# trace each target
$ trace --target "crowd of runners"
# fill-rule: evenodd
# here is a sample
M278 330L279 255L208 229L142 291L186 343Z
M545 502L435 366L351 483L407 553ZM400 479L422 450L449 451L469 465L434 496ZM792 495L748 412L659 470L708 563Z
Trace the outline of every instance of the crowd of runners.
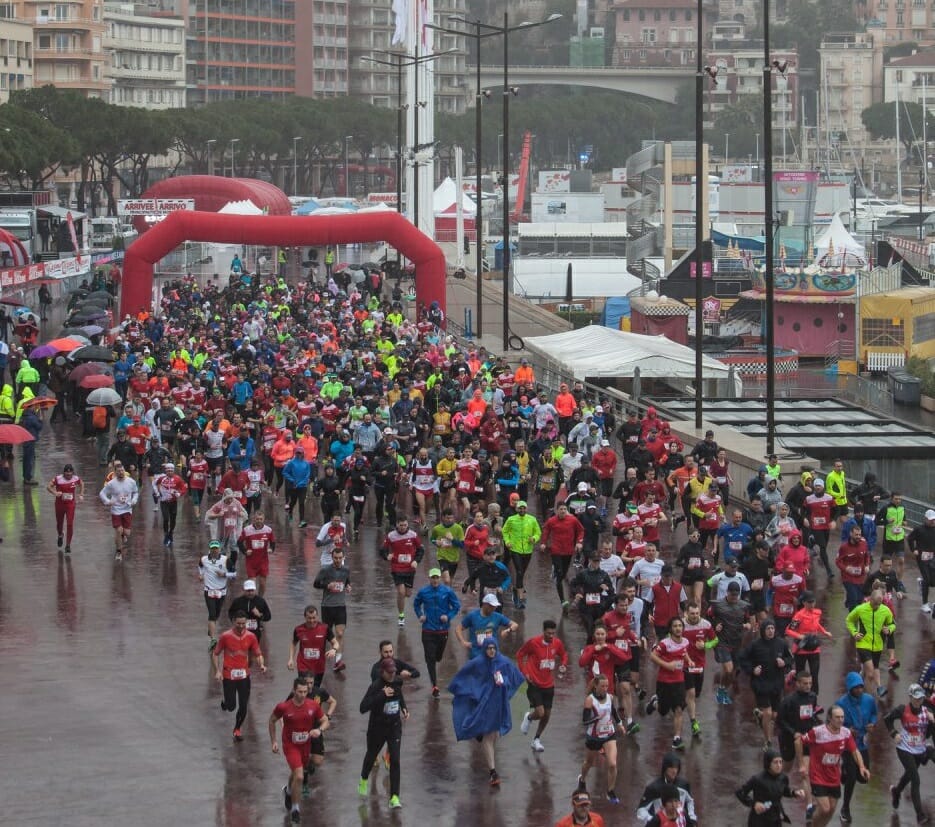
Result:
M903 771L889 789L894 811L909 803L919 824L928 823L922 775L934 754L935 665L891 698L888 676L900 670L900 651L917 644L899 637L900 616L920 608L909 582L921 585L921 609L931 616L930 587L935 585L935 509L911 527L899 494L883 490L872 476L848 488L842 462L827 472L784 468L772 455L752 480L734 479L730 459L710 432L696 445L684 446L655 409L623 412L576 381L549 394L524 359L517 366L445 336L435 307L411 321L378 278L344 291L271 278L219 292L186 279L167 286L160 306L119 323L113 369L121 405L96 411L61 377L59 407L74 410L98 445L98 478L67 465L48 482L61 554L72 554L95 498L111 517L115 565L140 552L133 533L134 514L153 507L161 514L164 553L171 555L180 508L206 527L198 568L206 614L206 644L235 741L243 741L253 670L265 671L270 607L264 597L279 524L313 537L315 560L303 616L292 631L286 668L295 674L291 692L268 715L269 748L288 762L282 802L296 823L324 760L328 728L360 726L324 687L347 669L346 643L377 658L358 711L368 718L357 791L370 797L381 763L389 770L389 808L402 808L407 683L421 678L421 667L397 659L392 641L356 639L346 611L359 593L350 575L348 555L368 556L393 579L386 619L419 628L432 704L450 695L454 737L479 743L492 789L502 785L496 743L513 728L510 699L523 686L529 705L517 726L535 754L547 753L556 677L569 674L580 689L580 704L560 714L580 716L581 740L554 750L567 765L572 809L559 825L603 824L622 788L644 780L618 776L618 745L660 715L671 745L642 794L636 820L652 826L709 824L695 805L682 755L691 739L725 737L697 711L703 692L728 707L740 693L752 693L761 740L747 746L752 777L737 780L735 824L778 825L793 815L821 827L835 816L851 823L850 803L871 774L870 743L890 738ZM532 638L517 639L529 600L550 601L553 615ZM822 646L843 637L851 665L844 676L822 673ZM556 633L563 616L582 624L587 645L571 652ZM527 590L529 566L549 565L555 597ZM5 392L13 406L57 369L51 361L33 365L40 378ZM843 601L847 623L827 625L817 603ZM452 633L461 668L439 673ZM378 528L379 548L363 548L359 529L368 522Z

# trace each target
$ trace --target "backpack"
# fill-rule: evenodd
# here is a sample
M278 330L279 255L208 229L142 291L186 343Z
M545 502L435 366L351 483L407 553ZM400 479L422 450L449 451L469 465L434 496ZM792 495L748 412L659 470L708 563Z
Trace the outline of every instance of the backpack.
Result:
M106 406L97 406L93 408L91 420L93 428L100 430L106 430L108 427L108 412Z

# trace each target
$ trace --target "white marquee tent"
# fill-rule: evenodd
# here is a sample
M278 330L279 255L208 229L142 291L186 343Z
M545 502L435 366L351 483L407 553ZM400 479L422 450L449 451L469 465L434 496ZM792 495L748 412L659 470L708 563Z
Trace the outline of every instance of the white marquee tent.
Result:
M820 259L830 254L835 258L846 256L848 264L858 264L867 262L867 255L864 246L851 235L845 227L838 214L834 214L830 224L814 242L814 246Z
M433 201L433 210L436 215L447 214L455 214L457 207L457 188L455 183L450 177L446 177L434 192ZM462 208L464 216L474 216L476 212L476 207L474 202L466 193L462 193Z
M584 328L546 336L533 337L524 339L527 350L541 363L550 363L562 372L575 378L592 379L632 378L634 368L639 368L641 379L658 379L682 386L695 379L695 351L664 336L652 336L616 330L598 325L592 325ZM728 365L709 357L702 358L704 380L727 380L733 377L734 391L739 395L742 390L741 379L730 370Z

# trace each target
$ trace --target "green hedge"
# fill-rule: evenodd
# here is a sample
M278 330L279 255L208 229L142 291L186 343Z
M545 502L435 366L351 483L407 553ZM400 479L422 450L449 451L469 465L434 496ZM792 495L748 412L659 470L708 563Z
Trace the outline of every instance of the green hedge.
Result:
M925 396L935 397L935 375L928 365L928 361L920 357L914 356L908 360L906 367L907 371L923 381L921 391Z

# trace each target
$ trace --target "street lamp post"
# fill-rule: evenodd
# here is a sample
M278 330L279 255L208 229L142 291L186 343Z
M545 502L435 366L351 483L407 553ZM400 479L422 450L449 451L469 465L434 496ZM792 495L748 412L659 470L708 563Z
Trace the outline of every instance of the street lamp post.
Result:
M236 138L231 138L229 144L230 144L231 162L231 178L235 177L235 161L234 150L235 144L239 143L240 139Z
M293 137L293 196L297 196L297 144L302 140L302 136Z
M349 151L349 142L354 139L354 135L344 136L344 194L345 198L349 197L350 193Z
M705 213L703 206L706 189L706 169L703 161L704 151L703 124L704 64L703 55L703 21L704 15L703 0L698 0L696 14L697 35L696 42L695 124L695 152L696 156L695 181L695 304L694 312L695 328L695 428L701 430L703 421L703 360L702 356L703 330L703 313L704 233L703 218ZM725 165L727 162L729 134L725 132Z
M214 175L214 152L213 145L217 143L217 139L210 139L206 141L207 151L207 169L209 177Z
M773 190L772 93L772 76L773 64L770 53L770 0L763 0L763 34L764 38L763 95L764 189L765 256L764 279L765 283L766 363L766 454L772 454L775 449L775 349L774 298L774 233ZM784 71L784 65L779 71Z

